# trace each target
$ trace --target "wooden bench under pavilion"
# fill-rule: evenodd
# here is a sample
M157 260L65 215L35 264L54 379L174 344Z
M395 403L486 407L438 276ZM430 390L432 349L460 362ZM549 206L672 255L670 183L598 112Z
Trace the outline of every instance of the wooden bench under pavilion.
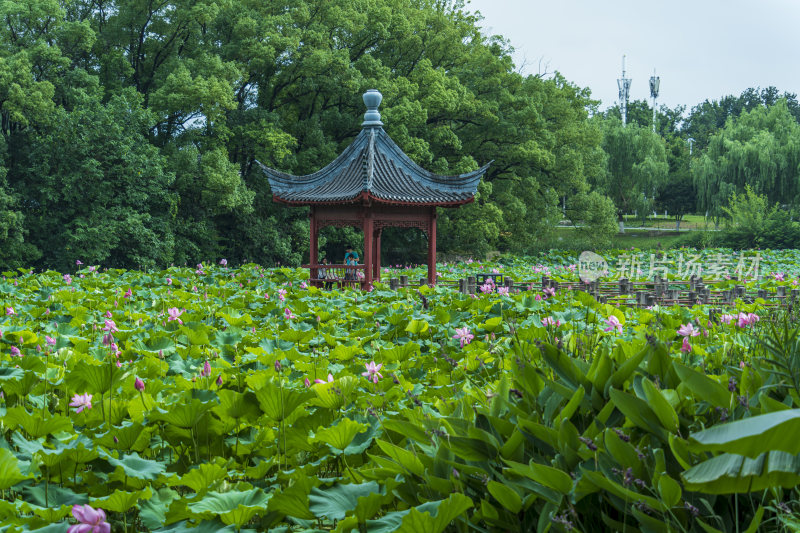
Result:
M320 286L331 283L369 288L374 281L380 281L381 268L380 259L381 233L385 227L419 228L428 237L427 272L428 285L436 283L436 207L457 207L473 201L479 182L491 163L475 171L459 175L445 176L434 174L418 166L397 146L383 129L378 107L382 99L381 93L371 88L362 97L367 108L361 130L353 142L331 163L315 173L303 176L294 176L259 164L267 176L275 201L292 206L310 206L310 251L309 258L310 280L313 285ZM318 233L325 226L361 228L364 238L363 265L320 265L318 258ZM320 268L335 273L334 279L317 279Z

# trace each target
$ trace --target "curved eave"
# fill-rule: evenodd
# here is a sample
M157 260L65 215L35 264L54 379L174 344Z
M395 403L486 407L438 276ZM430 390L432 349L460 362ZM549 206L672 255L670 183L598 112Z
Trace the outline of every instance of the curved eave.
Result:
M489 162L477 170L457 175L438 175L423 168L413 161L388 135L381 127L379 132L377 144L408 169L410 177L424 185L442 187L457 190L471 189L473 195L477 189L477 185L483 175L494 161Z
M391 205L458 206L472 201L481 178L491 165L491 161L477 170L457 175L437 175L419 166L404 153L381 127L363 129L356 138L335 160L319 171L303 176L296 176L272 169L256 161L268 178L274 200L289 205L329 205L367 202L372 201Z
M256 162L268 178L271 188L284 189L282 188L301 189L309 188L334 178L336 174L350 165L359 154L368 140L366 130L362 130L353 141L336 159L321 169L311 174L299 176L279 171L269 167L256 160Z
M294 207L325 205L362 205L371 203L389 206L439 207L450 208L468 204L474 202L474 196L458 201L442 201L420 202L408 201L388 200L377 197L371 194L362 192L361 194L349 199L316 201L303 201L287 200L278 196L273 193L273 201L279 203Z

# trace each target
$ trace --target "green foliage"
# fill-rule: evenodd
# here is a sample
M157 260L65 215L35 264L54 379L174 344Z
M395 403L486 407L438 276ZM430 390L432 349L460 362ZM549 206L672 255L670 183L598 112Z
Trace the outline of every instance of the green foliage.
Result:
M580 235L593 241L593 246L606 246L617 232L617 211L613 202L610 198L594 191L588 194L579 194L570 198L570 204L567 211L567 215L576 226Z
M724 127L711 137L706 152L692 162L692 172L698 192L698 207L709 211L715 217L722 216L724 208L733 194L743 194L748 186L755 195L764 195L769 203L780 202L794 207L800 198L798 161L800 157L800 125L791 113L785 100L781 100L769 107L757 107L727 122Z
M599 303L589 294L564 291L540 300L533 293L482 293L471 299L441 285L424 289L427 305L421 305L416 289L362 291L303 289L306 270L211 266L149 272L79 270L69 284L57 273L20 273L2 284L3 307L15 310L2 318L0 487L0 528L30 530L69 522L70 505L84 503L105 509L113 531L260 531L290 527L298 530L447 531L464 527L484 530L620 529L705 531L737 522L776 531L791 520L798 475L797 413L800 406L796 313L764 303L737 301L729 312L758 313L762 319L752 326L739 326L736 320L709 322L709 307L640 308ZM445 279L496 269L520 282L539 287L542 274L563 283L577 281L573 254L553 253L526 261L508 256L503 263L442 265ZM797 272L798 253L762 251L765 270ZM678 328L689 321L709 334L688 338L692 350L683 352ZM791 287L791 279L748 281L748 289ZM74 395L91 394L92 407L77 413L69 401ZM761 505L735 505L735 495L758 492ZM467 327L475 337L462 347L453 332ZM370 362L382 365L376 382L363 375ZM182 326L167 319L167 309L184 309ZM622 332L604 330L611 315L622 324ZM697 252L706 259L725 253L724 249ZM416 276L420 269L390 271ZM283 319L287 306L297 317Z
M409 3L396 0L369 2L249 2L172 0L159 4L134 0L97 6L89 1L11 0L0 6L0 113L1 119L0 178L0 263L8 268L30 264L63 270L77 259L126 268L197 262L223 256L234 262L256 261L297 265L307 260L308 226L305 210L277 206L255 160L296 174L312 173L333 160L358 132L364 107L359 98L366 88L379 88L384 94L383 116L388 132L415 161L438 174L460 174L490 160L495 161L473 205L440 213L440 246L443 251L480 254L496 249L523 251L542 245L560 216L557 205L565 197L589 192L588 181L604 172L600 129L586 117L598 104L558 73L549 78L519 75L514 67L508 42L482 33L479 18L460 1ZM352 235L332 236L330 250L339 250ZM410 245L389 235L387 250Z
M744 249L752 247L760 247L782 249L795 247L800 240L800 224L791 220L789 213L780 209L777 204L769 208L767 196L755 193L747 184L743 194L732 193L728 206L722 208L726 216L726 228L721 237L721 242L727 246L738 249Z
M620 214L637 212L647 213L652 211L653 196L658 188L666 178L669 170L663 140L648 129L632 124L625 126L613 119L607 119L604 124L603 148L607 155L607 171L596 180L597 188L612 199Z

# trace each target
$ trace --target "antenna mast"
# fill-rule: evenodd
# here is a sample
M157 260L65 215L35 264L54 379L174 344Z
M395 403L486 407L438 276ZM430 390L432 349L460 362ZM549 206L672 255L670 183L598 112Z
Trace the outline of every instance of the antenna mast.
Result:
M632 79L626 78L625 67L625 55L623 55L622 62L622 77L616 81L618 82L620 105L623 127L624 127L627 121L627 107L629 96L629 91Z
M649 79L650 92L653 102L653 118L652 125L654 134L656 130L656 101L659 94L660 82L660 77L655 76L655 68L654 70L654 75Z

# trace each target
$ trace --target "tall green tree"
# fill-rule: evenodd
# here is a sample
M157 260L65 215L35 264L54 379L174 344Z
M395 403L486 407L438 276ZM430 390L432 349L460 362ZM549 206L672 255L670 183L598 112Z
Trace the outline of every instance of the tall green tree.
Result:
M794 93L785 92L781 94L773 85L763 89L757 88L748 88L738 96L728 95L716 100L706 100L692 108L682 129L684 136L693 139L695 149L702 152L709 144L710 138L725 126L729 118L735 119L742 114L760 107L769 107L777 103L781 99L785 100L787 108L796 121L800 121L800 105Z
M18 170L19 187L29 232L29 241L46 255L48 266L66 270L78 260L130 268L153 267L171 262L173 250L173 228L178 198L169 191L175 176L164 170L165 164L156 147L147 142L147 133L154 119L141 105L141 95L130 89L113 97L105 104L89 96L70 111L60 109L49 131L35 139L30 149L25 169Z
M769 107L757 107L727 122L724 128L711 137L707 150L692 162L692 173L698 193L699 208L706 210L718 220L723 214L723 210L732 194L744 192L748 185L756 195L764 195L770 204L778 203L795 207L800 201L800 126L794 118L785 100L781 100Z
M620 231L624 231L624 223L622 215L635 212L646 213L651 211L655 195L658 188L668 175L668 164L663 140L649 129L635 124L629 124L623 128L621 122L613 118L604 119L603 148L607 156L606 172L596 180L597 188L612 199L617 209Z

